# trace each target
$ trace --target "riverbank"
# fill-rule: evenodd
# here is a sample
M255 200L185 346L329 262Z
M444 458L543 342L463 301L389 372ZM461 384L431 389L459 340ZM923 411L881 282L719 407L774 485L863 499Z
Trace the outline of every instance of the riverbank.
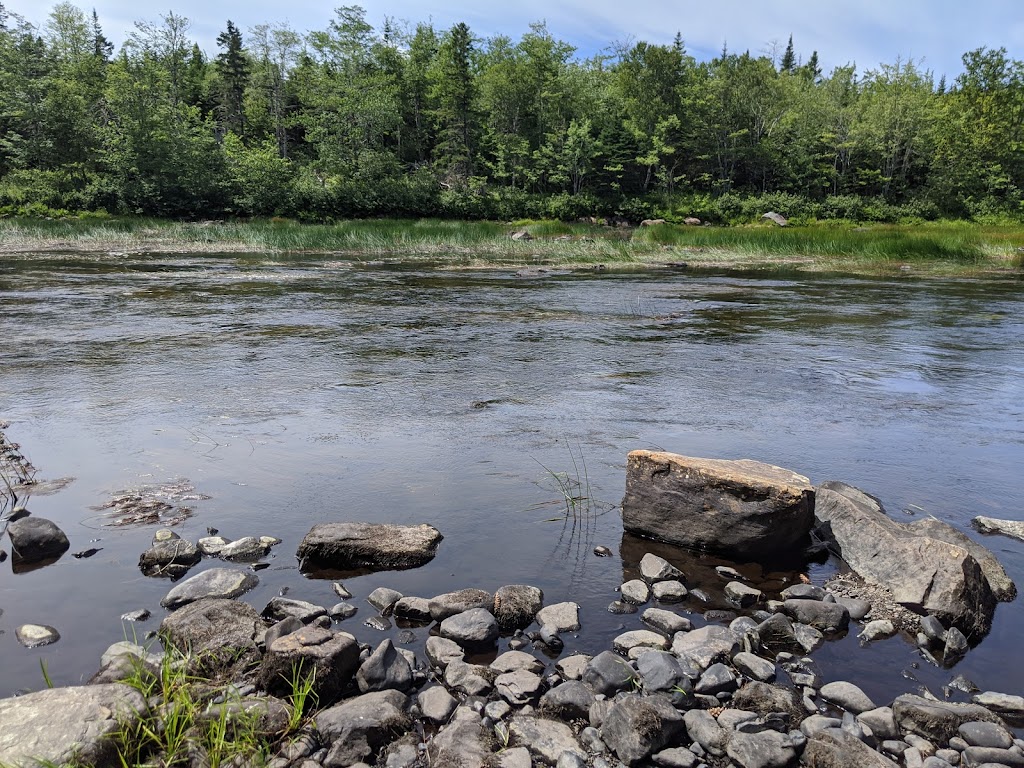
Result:
M509 223L429 220L348 220L333 225L303 224L290 220L180 222L154 219L112 217L68 220L0 219L0 254L64 251L128 253L206 252L319 253L360 260L397 258L462 267L515 266L612 266L623 269L669 263L709 269L821 272L872 275L909 274L933 276L1017 275L1024 266L1024 227L987 226L962 222L856 226L845 223L779 228L767 224L747 227L711 227L662 224L640 228L548 221Z

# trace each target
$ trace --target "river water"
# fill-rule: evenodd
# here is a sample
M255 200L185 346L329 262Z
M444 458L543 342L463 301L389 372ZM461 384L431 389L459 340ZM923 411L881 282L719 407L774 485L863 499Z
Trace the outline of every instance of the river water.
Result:
M645 447L704 457L757 459L791 469L818 481L841 479L879 497L898 521L932 515L969 533L974 514L1024 520L1024 283L1012 280L931 280L725 274L658 269L639 272L589 271L518 276L511 269L453 270L422 263L339 261L319 256L184 254L128 255L66 253L0 256L0 418L45 479L74 478L62 491L30 498L31 513L56 521L68 534L73 548L55 564L22 574L0 565L0 695L44 687L41 663L58 686L87 679L106 645L156 628L169 581L142 576L136 564L158 524L115 526L103 505L120 492L188 481L204 499L172 502L193 510L174 530L194 541L214 526L225 536L272 535L281 538L248 601L259 609L279 593L329 606L336 602L329 580L304 577L297 569L295 547L313 524L334 519L433 524L445 535L436 559L421 569L346 579L360 612L342 625L368 643L385 635L360 623L373 612L363 599L377 585L424 596L464 587L527 583L543 588L547 603L570 599L582 605L583 630L566 638L566 650L601 651L621 629L639 628L639 615L617 616L604 610L647 548L671 558L711 594L711 607L725 608L712 566L725 563L623 537L619 510L627 451ZM1005 660L1018 652L1024 617L1019 601L999 606L992 633L953 670L934 669L920 659L909 639L898 637L861 649L852 633L815 653L825 679L855 679L878 700L925 686L938 695L953 673L963 673L983 688L1021 693L1024 669ZM1024 588L1024 542L994 536L984 540ZM14 629L24 623L53 624L63 636L55 645L27 651L16 642ZM803 564L770 578L825 580L836 565ZM123 624L120 614L141 607L155 613L147 623ZM679 607L700 623L704 604L693 598ZM561 484L587 499L566 507ZM759 565L729 563L759 579ZM595 545L610 546L613 557L594 557ZM76 560L70 553L92 548L97 554Z

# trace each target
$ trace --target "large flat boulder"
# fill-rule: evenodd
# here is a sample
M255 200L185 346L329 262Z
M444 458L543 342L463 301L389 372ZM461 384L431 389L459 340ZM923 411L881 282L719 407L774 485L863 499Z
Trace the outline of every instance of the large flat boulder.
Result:
M301 569L322 568L345 570L355 569L394 570L420 567L434 558L437 546L443 537L437 529L430 525L406 526L360 522L317 523L300 543L297 553Z
M830 481L818 486L815 507L818 533L828 542L831 549L865 580L889 588L897 602L916 612L934 615L945 624L958 627L969 639L980 639L990 628L997 599L978 560L963 546L925 534L928 529L901 524L889 518L878 500L845 483Z
M719 552L735 559L777 557L793 550L804 540L813 523L814 490L807 478L782 468L750 460L735 461L687 457L665 452L640 450L629 453L627 461L626 491L622 506L623 523L625 531L697 550Z
M259 580L255 574L242 570L226 568L211 568L193 576L173 587L161 601L161 606L173 610L205 598L217 598L230 599L240 596L257 585Z
M121 745L117 738L120 733L133 731L132 724L147 712L145 699L139 692L125 685L111 684L49 689L19 697L0 700L0 765L9 766L65 765L69 764L94 766L100 768L119 766L118 750Z

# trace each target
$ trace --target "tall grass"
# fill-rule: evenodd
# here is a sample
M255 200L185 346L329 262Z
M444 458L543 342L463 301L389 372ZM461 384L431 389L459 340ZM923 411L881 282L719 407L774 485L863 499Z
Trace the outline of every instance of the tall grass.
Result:
M462 265L513 264L581 265L601 263L619 265L685 261L693 266L792 268L868 272L911 267L916 271L963 273L986 269L1020 269L1024 263L1024 227L953 222L857 226L847 222L823 222L801 227L778 228L768 225L725 227L690 227L667 224L630 230L586 224L528 220L507 224L489 221L415 220L380 219L343 221L335 224L305 224L286 219L215 222L179 222L141 218L98 218L79 220L0 219L0 252L55 250L323 253L358 259L369 258L425 259ZM533 239L512 240L511 233L524 228Z

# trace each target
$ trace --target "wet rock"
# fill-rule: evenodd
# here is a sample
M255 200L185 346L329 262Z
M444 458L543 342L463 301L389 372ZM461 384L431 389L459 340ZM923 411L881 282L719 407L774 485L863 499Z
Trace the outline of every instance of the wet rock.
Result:
M825 600L826 592L823 587L812 584L797 583L788 587L781 592L781 596L783 600L796 599L806 599L818 601Z
M950 665L965 655L969 649L968 641L960 631L955 626L947 630L945 643L942 656L943 664Z
M774 663L761 658L751 653L739 652L733 658L733 663L739 671L754 680L770 683L775 681L777 674L776 667Z
M393 625L388 618L380 616L369 616L363 623L363 625L378 631L387 631L391 629Z
M450 617L468 610L476 608L489 609L493 607L493 594L480 589L469 588L436 596L429 601L430 618L436 622L441 622Z
M720 552L732 557L756 559L763 555L775 556L796 549L804 540L813 522L813 488L806 478L780 468L748 460L730 461L686 457L664 452L632 451L627 458L626 493L621 507L625 531L693 549Z
M735 605L741 608L747 608L759 602L763 597L762 592L738 581L733 581L726 584L724 591L727 599Z
M824 635L818 630L808 625L798 623L794 625L794 632L798 643L805 653L810 653L819 648L824 643Z
M575 631L580 629L579 611L580 607L576 602L560 602L543 608L537 613L536 618L537 623L542 626L547 625L553 627L559 632L568 632Z
M542 626L537 634L539 640L551 650L559 654L565 645L555 627L546 624Z
M265 626L259 614L248 604L229 599L205 598L188 604L163 619L160 626L160 634L169 645L188 655L199 672L213 674L244 666L259 657L258 643L264 634Z
M819 630L846 630L849 624L849 614L846 608L840 604L821 601L799 599L797 600L786 600L783 604L783 612L795 621L811 626Z
M1000 723L999 718L982 705L934 701L915 695L907 694L898 697L894 700L892 707L896 723L903 733L913 733L936 743L948 743L949 739L956 736L959 726L966 722L977 721Z
M674 742L686 732L683 719L668 697L662 694L647 696L628 694L616 700L601 726L601 738L624 764L633 765Z
M200 561L202 556L196 546L187 540L177 538L157 542L149 549L142 553L139 560L139 568L146 576L179 576L184 571L180 568L171 569L170 566L181 566L186 570Z
M623 600L631 604L641 605L649 601L651 595L651 591L647 583L638 579L628 581L621 585L620 590Z
M451 661L460 661L464 659L465 653L461 646L450 640L436 636L431 636L426 640L425 647L426 655L433 666L443 670Z
M808 738L801 760L801 766L808 768L893 768L892 762L849 733L840 729L833 728L821 731Z
M397 691L390 690L365 694L345 701L319 713L315 720L317 730L325 742L332 745L323 763L326 768L341 768L372 757L399 735L408 731L411 722L404 712L407 699L405 695Z
M868 622L857 636L863 645L878 639L884 639L892 636L896 633L896 629L891 621L887 619L881 619Z
M404 526L358 522L338 522L316 524L300 543L297 554L302 569L322 567L337 569L361 569L384 570L414 568L425 564L435 557L437 547L443 537L437 529L430 525Z
M642 622L653 629L671 637L678 632L692 630L692 624L689 619L670 611L656 608L646 609L641 617Z
M612 556L613 553L611 549L603 545L599 545L594 548L594 554L599 557L607 557Z
M212 568L195 575L173 587L161 601L161 606L173 610L203 598L231 598L238 597L254 587L258 582L258 577L246 571L226 568Z
M117 736L123 728L132 732L147 713L147 706L142 694L129 686L118 683L50 689L13 698L0 699L0 764L11 766L26 766L40 764L114 766L119 765Z
M492 644L498 639L499 632L496 620L490 612L482 608L473 608L450 617L441 622L439 630L442 637L455 641L464 647L471 646L480 646Z
M306 625L320 617L328 615L327 608L304 601L277 596L271 599L262 612L262 616L270 621L279 621L288 617L294 617Z
M507 585L500 588L495 592L492 611L502 631L510 631L527 627L534 619L543 606L543 590L529 585Z
M824 699L855 715L875 709L876 705L871 700L857 685L844 681L835 681L822 686L819 693Z
M308 626L278 639L266 650L259 673L260 682L264 689L273 695L290 696L292 683L297 675L313 678L312 693L316 694L321 705L332 702L338 698L351 681L359 665L359 647L354 637L345 632L333 632L317 627Z
M143 622L149 619L152 613L147 609L137 609L122 614L120 617L122 621L135 622Z
M716 625L709 625L686 633L675 634L672 644L672 652L680 658L688 660L702 670L719 661L729 661L741 648L740 637L730 629Z
M348 600L352 598L352 593L346 588L342 582L336 582L338 581L332 583L332 589L338 597L344 600Z
M486 694L493 688L492 681L493 673L486 667L470 664L460 660L451 660L444 669L444 683L450 690L455 691L471 696L477 696Z
M641 647L662 650L668 648L669 642L665 636L659 633L648 630L634 630L620 634L613 639L613 648L620 653L626 655L633 649Z
M429 608L429 600L420 597L408 596L403 596L393 604L393 614L395 617L418 622L429 622L431 619Z
M609 613L620 615L627 615L637 613L638 609L636 605L622 601L616 600L609 604L607 609Z
M821 535L828 540L830 548L847 562L851 568L868 582L888 587L897 602L917 612L935 615L947 625L956 625L968 638L985 635L990 628L996 600L988 581L979 563L966 548L921 533L909 525L902 525L889 518L879 502L855 488L840 482L826 482L819 487L816 499L815 514Z
M231 541L222 536L209 536L198 539L197 548L202 555L213 557L218 556L225 546L229 545Z
M11 543L14 563L33 563L59 557L70 548L70 543L64 532L53 522L44 518L31 516L21 518L9 523L7 530Z
M595 696L589 686L578 680L570 680L551 689L541 697L539 708L542 714L568 721L587 718L589 711L595 700Z
M840 596L835 598L835 602L846 608L852 620L859 621L866 617L872 608L871 603L865 600Z
M340 602L331 607L329 611L330 618L340 621L350 618L357 613L357 606L346 602Z
M408 691L413 685L413 674L409 663L403 655L397 651L389 638L380 643L370 656L360 665L355 677L361 693L388 690Z
M920 617L920 625L921 633L926 637L930 644L939 645L943 645L945 641L946 631L939 619L934 616L927 615Z
M60 634L56 629L48 625L26 624L16 627L15 634L16 638L21 645L27 648L33 648L45 646L55 643L60 640Z
M670 604L682 602L688 596L688 590L681 582L673 580L655 583L652 587L651 591L656 600L662 603Z
M770 730L753 733L741 732L733 733L727 745L727 754L739 768L785 768L793 763L798 755L790 736Z
M782 613L776 613L763 621L758 625L756 630L764 646L776 651L781 651L800 647L796 635L792 621Z
M525 746L534 757L550 765L556 764L560 756L565 753L571 753L585 760L587 756L577 741L571 729L563 723L545 718L521 715L517 715L510 720L509 731L516 746Z
M436 723L443 723L448 721L457 706L457 702L443 686L436 685L425 689L418 694L417 701L423 717Z
M384 616L390 615L396 603L403 598L403 594L396 590L385 587L378 587L372 591L367 598L367 602L379 611Z
M612 696L619 691L628 689L632 686L635 675L633 668L620 656L611 651L604 651L590 660L583 672L582 680L597 694Z
M683 576L682 572L662 557L647 552L640 561L639 568L643 580L650 584L668 580L681 581Z
M442 729L431 741L428 748L429 765L450 768L477 768L484 765L490 754L490 736L482 726L478 715L470 708L462 707L457 709L450 723Z
M498 675L494 682L495 691L511 705L519 707L523 706L534 701L539 697L543 684L542 678L538 675L525 670L518 670Z
M233 541L221 548L219 555L222 559L238 561L252 561L264 556L269 549L259 537L248 536Z

